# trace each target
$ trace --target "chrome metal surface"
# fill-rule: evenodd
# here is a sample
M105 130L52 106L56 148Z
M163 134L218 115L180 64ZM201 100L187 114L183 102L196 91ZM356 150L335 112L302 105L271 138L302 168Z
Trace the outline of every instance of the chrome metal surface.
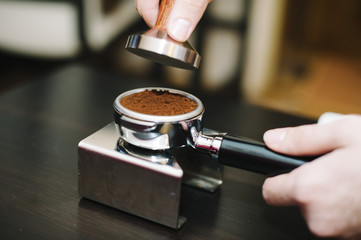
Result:
M117 150L123 153L125 153L136 157L142 159L160 164L173 166L175 162L175 160L170 150L151 150L143 148L137 147L126 142L122 139L120 138L117 145Z
M167 88L139 88L122 93L114 100L114 108L115 112L114 119L119 131L121 138L125 141L133 145L143 148L155 150L169 149L178 147L191 146L196 149L206 153L213 157L217 157L223 138L224 134L211 130L207 129L208 135L203 132L202 118L205 110L201 101L196 97L188 93L178 90ZM191 112L179 115L169 116L148 115L132 111L122 106L120 102L123 97L136 93L141 92L147 90L166 90L172 93L175 93L191 99L197 103L197 108Z
M193 131L199 132L202 128L202 118L204 111L204 107L201 101L191 94L178 90L166 88L141 88L125 92L117 97L114 102L114 111L115 109L114 119L119 131L121 138L131 144L143 148L155 150L169 149L184 146L193 145L194 140ZM188 98L189 98L197 103L197 108L189 113L171 116L163 116L143 114L129 110L120 104L120 100L124 97L137 92L145 91L146 90L166 90L172 93L179 94Z
M88 137L82 140L78 146L79 192L81 196L161 224L176 229L180 228L185 221L185 217L179 216L179 208L183 171L176 161L169 161L165 164L146 160L140 157L123 152L117 151L117 145L119 136L113 122Z
M192 47L188 41L183 43L182 42L178 42L169 37L166 31L157 28L153 28L143 33L130 35L128 38L126 45L126 49L131 52L137 55L148 59L155 62L175 67L187 69L197 69L199 66L201 57L197 51Z
M223 182L223 165L215 158L211 158L207 155L200 152L191 147L185 147L183 148L178 148L172 150L173 155L181 167L184 172L182 182L185 184L201 190L209 192L213 192L217 191Z
M218 154L222 144L223 136L210 136L206 135L201 132L198 135L197 139L195 140L194 147L199 150L204 152L215 158L218 158Z
M79 192L81 196L161 224L173 228L178 229L186 222L186 218L179 215L179 209L181 189L181 182L206 191L214 192L221 186L223 177L221 164L215 159L206 158L203 154L199 155L194 149L190 148L175 149L163 151L155 151L134 147L119 139L119 134L114 123L111 123L81 141L78 146L78 180Z

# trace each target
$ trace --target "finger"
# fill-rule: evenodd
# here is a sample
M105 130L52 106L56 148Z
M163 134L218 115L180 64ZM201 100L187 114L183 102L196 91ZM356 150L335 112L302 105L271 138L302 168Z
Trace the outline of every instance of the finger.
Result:
M275 177L270 177L266 179L263 185L262 190L263 197L266 202L271 205L282 206L286 206L295 205L297 204L294 198L294 194L293 192L294 186L292 179L292 175L288 174L285 174L279 175Z
M169 35L174 39L178 41L183 42L188 39L198 23L205 11L207 6L210 1L208 0L177 0L175 3L171 13L168 19L167 30Z
M136 8L139 13L143 18L146 23L149 27L153 27L155 25L157 18L159 10L159 0L136 0L135 3L136 4Z
M267 131L264 135L264 140L266 145L275 151L293 155L313 155L322 154L333 150L337 148L345 146L346 144L350 144L350 136L354 135L355 125L360 125L361 121L359 117L354 118L352 117L346 117L344 119L329 123L319 125L315 124L296 127L275 129Z

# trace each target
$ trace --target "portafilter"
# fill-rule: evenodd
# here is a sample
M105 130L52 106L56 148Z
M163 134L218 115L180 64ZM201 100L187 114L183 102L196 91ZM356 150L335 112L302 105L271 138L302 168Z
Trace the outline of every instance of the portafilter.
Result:
M275 174L289 171L313 159L313 157L298 157L281 154L273 151L267 147L264 143L247 138L234 136L224 133L220 133L209 135L204 134L202 120L205 110L201 101L195 96L183 91L166 88L139 88L122 93L114 100L114 120L122 139L126 142L130 144L141 148L153 150L163 150L187 146L191 146L195 149L208 154L213 157L217 158L220 163L230 166L242 169L265 174ZM197 106L193 111L183 114L168 116L152 115L136 112L126 108L121 103L121 99L134 93L138 93L146 90L165 91L183 96L195 102Z

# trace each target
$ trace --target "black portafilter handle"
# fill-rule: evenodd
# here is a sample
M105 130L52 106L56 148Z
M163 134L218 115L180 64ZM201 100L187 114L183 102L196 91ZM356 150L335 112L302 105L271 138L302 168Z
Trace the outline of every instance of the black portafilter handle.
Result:
M253 140L250 139L225 135L223 138L218 154L218 161L222 164L246 170L269 175L273 175L288 172L298 167L307 162L314 160L316 156L299 157L291 156L278 153L268 148L264 143Z
M222 164L258 173L269 175L274 175L289 172L307 162L314 160L318 156L310 156L300 157L287 155L276 152L270 149L263 143L252 139L227 135L209 136L201 134L202 135L198 138L202 140L197 141L196 148L202 151L206 151L213 156L218 158L218 161Z

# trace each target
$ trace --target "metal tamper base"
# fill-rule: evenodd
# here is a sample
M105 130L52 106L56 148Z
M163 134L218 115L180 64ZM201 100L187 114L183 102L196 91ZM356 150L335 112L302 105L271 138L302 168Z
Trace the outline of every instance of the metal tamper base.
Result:
M134 34L129 36L126 45L126 49L131 52L137 55L145 58L157 63L184 69L193 70L198 68L200 63L201 58L197 51L191 46L189 42L177 42L170 38L164 30L156 29L152 29L142 34Z

